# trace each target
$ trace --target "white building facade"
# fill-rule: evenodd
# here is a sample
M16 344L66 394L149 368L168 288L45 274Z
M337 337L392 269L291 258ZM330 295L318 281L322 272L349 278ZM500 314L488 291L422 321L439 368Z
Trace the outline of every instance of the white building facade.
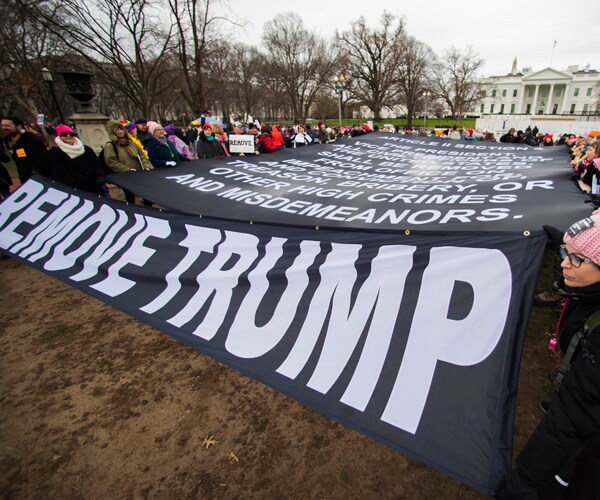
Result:
M581 71L576 67L571 67L566 71L559 71L549 67L540 71L532 72L525 70L521 72L516 72L516 59L511 73L504 76L494 76L486 78L482 81L485 91L485 96L480 103L478 114L483 115L489 114L508 115L513 114L536 115L595 115L600 114L600 73L596 70L590 69L589 65Z

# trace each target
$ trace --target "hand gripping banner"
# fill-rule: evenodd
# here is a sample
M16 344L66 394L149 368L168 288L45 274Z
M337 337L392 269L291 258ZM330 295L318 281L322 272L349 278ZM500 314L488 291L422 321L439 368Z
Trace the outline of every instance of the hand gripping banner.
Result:
M9 254L157 328L184 343L353 428L427 464L483 492L491 494L511 462L513 421L520 352L545 239L540 232L525 236L516 232L470 235L451 233L444 235L307 229L209 220L96 198L35 177L0 205L0 247Z

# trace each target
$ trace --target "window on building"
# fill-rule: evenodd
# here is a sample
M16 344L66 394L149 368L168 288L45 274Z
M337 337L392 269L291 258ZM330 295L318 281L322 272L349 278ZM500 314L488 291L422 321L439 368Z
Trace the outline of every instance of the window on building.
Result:
M492 92L491 97L496 97L496 89L493 89Z
M515 113L515 109L516 105L514 103L512 104L511 105L510 113L513 114Z
M535 89L533 88L529 88L529 97L533 97L535 92Z
M552 114L557 114L558 106L558 104L554 104L553 107Z
M575 112L575 106L577 105L573 104L572 104L570 108L570 114L574 114Z
M502 92L502 97L506 97L507 93L507 91L505 88Z
M557 89L556 92L556 96L559 97L560 97L561 93L561 89Z
M531 110L531 104L527 104L526 109L526 114L530 114Z
M588 103L584 104L583 108L583 112L584 114L588 112L588 104L586 104Z
M517 89L514 89L513 92L513 97L517 97L517 91L518 93Z
M491 114L494 113L494 104L491 104L490 108L490 112Z
M504 112L505 105L503 104L501 104L499 114L503 114Z
M588 88L586 92L586 96L589 97L592 95L592 88L590 88L592 87Z
M574 91L574 95L576 98L579 94L579 90L580 90L579 88L575 88Z
M480 106L480 113L483 114L484 112L485 106L486 105L482 104Z

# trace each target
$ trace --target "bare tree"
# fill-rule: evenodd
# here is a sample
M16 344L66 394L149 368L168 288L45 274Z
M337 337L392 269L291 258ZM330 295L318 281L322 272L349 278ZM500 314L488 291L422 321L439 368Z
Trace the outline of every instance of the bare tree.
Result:
M34 19L60 40L62 46L82 56L95 71L97 79L116 89L131 99L137 110L146 115L151 115L156 101L161 94L169 90L170 82L162 76L173 70L164 63L170 53L170 28L165 33L153 15L153 3L149 0L90 0L83 2L76 0L15 0L28 10ZM113 72L105 72L106 64L112 65Z
M289 98L294 122L305 122L311 106L333 76L336 65L339 58L339 51L330 44L305 28L302 20L299 15L293 12L280 14L264 25L263 40L270 53L265 54L270 68L269 72Z
M354 97L370 108L375 115L375 121L380 121L381 108L385 106L393 106L399 95L399 89L397 85L397 69L400 64L406 37L403 19L384 11L377 29L371 29L367 26L364 16L352 22L350 30L337 34L338 41L346 51L350 79L354 82Z
M208 0L168 0L169 7L173 16L177 43L177 53L183 78L184 88L184 96L194 114L198 116L207 108L209 77L210 66L218 65L219 61L214 59L222 59L225 55L223 51L224 44L220 43L220 28L224 21L232 22L226 18L213 13L213 6L219 2Z
M241 44L231 50L231 56L228 61L232 73L233 83L231 86L231 94L234 100L237 109L245 114L257 114L259 104L268 90L269 82L266 78L265 65L265 57L254 47Z
M397 83L400 91L399 95L400 101L406 108L407 120L407 125L412 126L413 117L419 105L423 104L423 99L427 98L425 94L430 85L429 80L429 76L431 69L431 61L434 60L434 55L431 49L425 44L417 40L413 37L407 37L402 50L402 56L397 71Z
M52 49L58 46L55 39L44 27L39 25L26 9L16 0L5 0L5 7L0 18L0 43L2 47L0 54L0 99L1 107L0 111L3 115L9 112L20 114L30 119L37 115L39 110L54 115L56 111L48 91L41 79L41 70L45 65L52 68L53 54Z
M477 79L477 72L483 66L484 62L469 46L464 52L452 47L444 53L444 57L435 64L432 79L432 89L434 96L443 99L449 107L453 117L459 126L463 117L482 96L482 88Z

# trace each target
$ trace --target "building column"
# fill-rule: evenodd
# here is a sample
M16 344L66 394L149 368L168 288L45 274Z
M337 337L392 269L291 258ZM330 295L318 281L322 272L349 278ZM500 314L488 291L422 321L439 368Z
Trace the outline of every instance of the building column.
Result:
M520 114L524 113L524 103L525 97L528 91L527 89L527 85L523 85L521 88L521 94L517 108L516 113Z
M544 111L546 112L543 114L551 114L552 112L552 101L554 89L555 84L551 84L550 87L547 106Z
M564 92L561 109L561 114L568 114L569 110L568 106L569 98L570 85L571 84L567 83L564 88Z
M533 115L537 114L538 107L537 104L538 97L539 91L540 86L537 83L535 86L535 91L533 100L532 104L531 109Z

